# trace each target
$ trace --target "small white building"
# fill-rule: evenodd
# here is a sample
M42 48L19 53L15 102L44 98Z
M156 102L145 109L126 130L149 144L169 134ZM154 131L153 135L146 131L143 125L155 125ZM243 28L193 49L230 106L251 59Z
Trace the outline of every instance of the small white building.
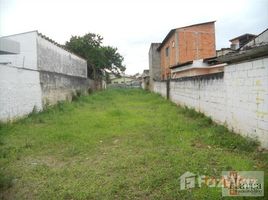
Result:
M33 109L42 110L44 105L49 104L54 104L59 101L68 99L76 90L85 90L89 86L89 82L87 78L87 64L86 60L66 50L60 45L36 31L29 32L2 37L0 39L0 121L10 120L30 113Z
M136 80L130 76L123 75L119 77L115 77L111 79L111 84L129 84L133 81Z

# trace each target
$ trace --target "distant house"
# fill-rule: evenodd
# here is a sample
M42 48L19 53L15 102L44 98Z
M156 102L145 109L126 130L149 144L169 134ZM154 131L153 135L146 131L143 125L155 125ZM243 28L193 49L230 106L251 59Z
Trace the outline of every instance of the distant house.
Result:
M192 63L195 68L197 63L192 61L212 58L216 56L215 37L215 21L211 21L209 22L201 23L173 29L169 32L162 42L163 43L152 43L149 52L149 63L150 87L152 87L153 81L161 79L161 80L165 80L169 78L173 78L174 74L171 74L175 71L180 71L182 66ZM201 66L206 66L206 64L202 64Z
M129 84L136 79L130 76L122 75L124 76L112 78L111 80L111 84Z
M247 34L244 34L229 40L231 43L231 49L236 50L243 46L251 40L256 37L256 35L245 33Z
M157 51L160 52L161 79L164 80L170 77L170 68L192 60L204 59L216 56L215 41L215 21L210 21L212 22L208 22L177 28L171 30L159 46L158 45Z
M236 62L242 61L248 59L258 58L263 56L267 56L268 48L268 29L267 29L262 32L259 35L255 36L242 45L240 43L240 45L239 49L238 49L232 53L227 54L224 56L218 57L217 60L221 62L231 63ZM236 38L238 38L238 41L242 36L242 38L246 36L247 35L249 35L254 36L251 34L245 34Z
M268 45L268 28L262 32L258 35L246 43L241 48L241 50L244 50L257 47L264 46Z

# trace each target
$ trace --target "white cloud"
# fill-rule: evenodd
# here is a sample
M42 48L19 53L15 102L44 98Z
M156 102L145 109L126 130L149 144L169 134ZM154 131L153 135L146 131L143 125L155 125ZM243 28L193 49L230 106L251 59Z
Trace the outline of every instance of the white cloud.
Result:
M201 1L195 0L187 0L183 1L177 0L146 0L70 0L27 0L23 1L15 0L0 0L0 35L6 35L33 30L38 30L58 42L63 43L73 35L82 35L88 32L100 33L104 38L104 44L118 47L119 51L125 58L125 63L127 67L127 73L133 74L142 70L148 68L148 50L151 42L161 42L170 29L178 27L207 21L216 20L216 32L217 48L225 47L229 45L229 39L244 33L258 33L268 27L268 0L224 0L226 1L206 0Z

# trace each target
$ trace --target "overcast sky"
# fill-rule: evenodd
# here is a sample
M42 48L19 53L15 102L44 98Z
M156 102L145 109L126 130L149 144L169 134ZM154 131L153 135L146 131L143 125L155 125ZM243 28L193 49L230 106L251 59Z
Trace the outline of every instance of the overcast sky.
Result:
M160 0L55 0L0 0L0 36L24 32L33 30L37 30L61 44L63 44L73 35L82 35L88 32L98 33L104 37L104 44L113 46L118 48L120 53L125 57L124 64L126 65L128 74L133 74L148 69L148 51L151 42L162 42L162 41L170 29L193 24L216 20L216 48L228 47L230 39L245 33L257 34L268 28L268 0Z

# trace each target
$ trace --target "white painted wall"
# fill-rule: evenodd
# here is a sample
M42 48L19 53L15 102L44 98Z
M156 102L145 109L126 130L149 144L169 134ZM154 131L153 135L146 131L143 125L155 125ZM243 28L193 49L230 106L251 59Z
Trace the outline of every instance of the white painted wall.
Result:
M41 89L39 79L39 72L21 69L6 65L0 65L0 121L5 121L12 120L30 113L33 109L35 105L38 110L42 110L41 93Z
M30 113L36 105L37 110L42 110L41 95L41 90L39 76L39 72L34 70L37 70L37 53L36 42L37 32L35 31L25 33L3 37L5 39L9 39L18 42L20 45L20 53L12 55L0 55L0 62L11 63L7 65L0 65L0 121L12 120Z
M252 61L229 65L224 68L224 77L215 79L197 79L178 81L171 81L170 86L170 99L175 103L193 108L211 117L215 121L221 124L226 124L230 130L232 130L243 135L259 139L263 147L268 148L268 58L261 59L257 59ZM163 95L165 90L165 82L154 82L154 91Z
M14 66L21 68L24 68L37 70L37 45L36 40L37 34L38 33L35 31L24 33L3 37L1 38L8 39L18 42L20 45L20 54L10 55L0 55L0 63L3 62L10 62L11 65Z

